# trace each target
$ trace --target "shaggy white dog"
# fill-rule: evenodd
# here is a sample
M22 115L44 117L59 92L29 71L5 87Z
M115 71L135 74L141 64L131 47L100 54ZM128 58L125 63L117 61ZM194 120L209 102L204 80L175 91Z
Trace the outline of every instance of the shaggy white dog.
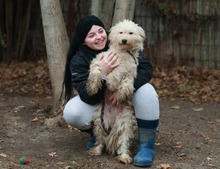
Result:
M118 160L123 163L130 163L133 161L130 155L129 149L131 145L131 143L135 136L136 130L136 118L134 115L134 111L133 106L131 100L134 90L134 80L137 74L138 56L139 51L143 49L143 43L145 39L145 33L143 29L139 26L133 22L129 20L125 20L120 22L114 26L110 29L109 40L109 49L106 53L112 52L117 53L120 65L107 75L106 82L106 87L105 98L104 102L100 106L94 114L93 118L94 126L94 133L96 140L95 147L89 150L91 155L100 155L105 147L109 153L118 155ZM96 94L101 87L103 79L98 64L96 57L92 62L90 68L90 74L88 80L87 89L90 95ZM115 92L117 92L117 105L113 105L108 99ZM97 57L99 57L104 54L100 53Z

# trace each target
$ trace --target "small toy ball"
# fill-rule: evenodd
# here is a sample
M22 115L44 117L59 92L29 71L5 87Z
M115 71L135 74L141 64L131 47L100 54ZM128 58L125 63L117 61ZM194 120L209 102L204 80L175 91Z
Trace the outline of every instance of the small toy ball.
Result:
M19 161L20 163L21 164L27 164L31 161L29 160L31 159L27 158L22 157L22 159L21 157Z

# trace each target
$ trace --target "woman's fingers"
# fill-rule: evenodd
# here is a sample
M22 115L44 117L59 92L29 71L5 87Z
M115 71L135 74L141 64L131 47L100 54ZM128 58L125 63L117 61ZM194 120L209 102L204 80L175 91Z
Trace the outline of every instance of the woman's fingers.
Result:
M114 68L118 67L120 63L117 61L113 64L112 63L112 68Z
M107 60L110 62L117 60L118 57L116 53L112 52L107 56Z
M100 68L101 66L101 72L103 75L107 75L115 68L120 64L118 60L118 57L116 53L112 52L110 53L108 53L104 55L104 54L100 56L99 63Z
M114 58L113 56L110 62L114 63L118 60L118 56L116 55L114 55Z
M111 53L108 57L108 62L111 66L113 68L117 67L120 63L119 63L118 59L118 55L115 53Z

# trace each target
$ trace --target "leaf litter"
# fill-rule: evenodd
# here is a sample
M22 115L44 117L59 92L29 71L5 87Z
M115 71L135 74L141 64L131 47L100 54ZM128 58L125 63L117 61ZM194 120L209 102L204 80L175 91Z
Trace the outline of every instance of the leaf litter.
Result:
M173 68L168 68L158 67L154 68L154 76L150 82L156 89L160 98L163 99L169 98L171 99L176 98L180 98L184 100L189 100L197 103L200 102L210 102L208 101L219 103L220 101L220 70L209 70L205 68L199 67L178 66ZM0 70L0 89L2 92L14 94L20 94L32 96L43 96L48 98L52 98L52 89L47 61L48 60L40 60L36 62L29 61L16 63L17 62L12 62L8 64L1 63Z

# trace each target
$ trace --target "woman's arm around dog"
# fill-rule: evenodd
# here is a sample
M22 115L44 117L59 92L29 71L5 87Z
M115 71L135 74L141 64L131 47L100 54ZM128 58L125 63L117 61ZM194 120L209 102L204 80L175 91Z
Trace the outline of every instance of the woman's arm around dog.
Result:
M152 66L145 57L143 51L140 51L139 54L139 64L137 68L137 76L134 83L135 90L136 90L142 86L143 85L149 82L151 79L153 75L153 70Z

